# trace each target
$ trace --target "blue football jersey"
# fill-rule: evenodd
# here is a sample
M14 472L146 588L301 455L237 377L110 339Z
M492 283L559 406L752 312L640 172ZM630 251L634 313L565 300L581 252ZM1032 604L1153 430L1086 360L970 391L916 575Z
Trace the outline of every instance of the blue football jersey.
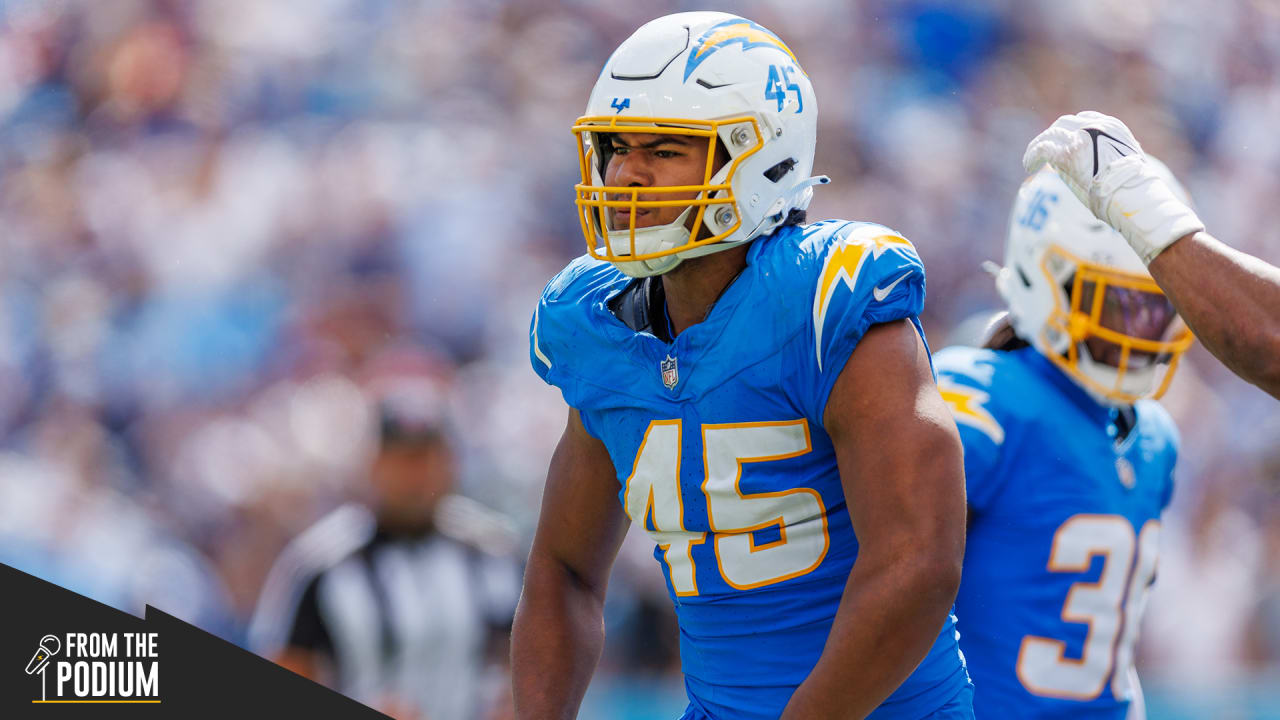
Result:
M788 226L751 243L744 271L730 284L704 321L688 328L670 344L626 326L606 306L631 280L607 263L583 257L570 264L546 288L531 324L531 363L580 413L586 430L605 444L617 473L618 498L629 517L650 534L678 616L683 671L691 703L688 714L721 719L776 719L820 656L858 549L830 439L822 425L829 391L860 338L872 324L908 318L917 325L925 290L924 270L911 244L895 232L875 224L830 221L807 226ZM968 683L951 617L917 671L871 717L922 718L964 690Z
M1118 444L1112 411L1095 400L1033 347L1009 352L952 347L934 357L940 389L955 418L963 441L970 520L962 581L956 605L964 651L976 687L974 706L978 718L1125 718L1130 700L1134 642L1155 572L1161 513L1170 500L1178 437L1169 414L1156 401L1139 401L1133 428Z

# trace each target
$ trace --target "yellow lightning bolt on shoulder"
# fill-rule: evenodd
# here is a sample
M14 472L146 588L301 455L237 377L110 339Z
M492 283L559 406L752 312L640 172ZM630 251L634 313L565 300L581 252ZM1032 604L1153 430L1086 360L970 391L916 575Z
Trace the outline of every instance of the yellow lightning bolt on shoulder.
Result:
M873 258L878 259L887 248L894 246L911 248L914 252L914 246L905 238L900 236L888 234L881 234L869 239L873 249Z
M815 350L818 366L822 368L822 340L825 321L829 307L841 280L852 292L870 251L870 258L875 261L890 247L905 247L914 249L911 243L901 236L883 233L883 228L871 228L876 234L854 231L844 238L828 255L824 262L814 300L813 317L815 332Z
M813 315L815 334L815 350L819 371L822 367L822 342L825 320L831 301L841 280L852 291L856 286L857 278L865 262L867 246L861 243L849 244L843 242L829 252L823 266L814 300Z
M939 381L939 389L942 397L957 423L971 427L987 435L997 445L1002 443L1004 438L1004 430L997 420L983 406L989 398L988 394L979 390L941 381Z

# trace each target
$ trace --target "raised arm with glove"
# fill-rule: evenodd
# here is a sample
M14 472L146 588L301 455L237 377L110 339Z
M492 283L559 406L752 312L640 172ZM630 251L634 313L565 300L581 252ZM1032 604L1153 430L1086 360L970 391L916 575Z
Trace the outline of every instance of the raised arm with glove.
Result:
M1209 235L1193 209L1181 201L1149 164L1135 136L1120 120L1097 112L1086 111L1061 117L1029 143L1022 162L1029 173L1047 163L1057 169L1078 197L1097 217L1119 231L1148 266L1149 272L1202 343L1234 373L1280 399L1280 268L1229 247Z

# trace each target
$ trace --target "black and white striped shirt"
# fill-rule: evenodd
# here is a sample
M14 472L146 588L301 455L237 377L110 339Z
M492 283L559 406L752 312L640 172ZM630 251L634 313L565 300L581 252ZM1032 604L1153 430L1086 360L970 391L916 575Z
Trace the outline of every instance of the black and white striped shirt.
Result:
M467 498L451 496L442 500L435 514L433 532L415 536L395 535L379 528L371 511L356 505L345 505L327 515L288 544L269 574L249 629L250 648L272 659L288 646L322 653L332 658L337 675L336 690L372 706L391 698L413 705L424 718L465 720L474 717L486 650L492 633L508 631L520 586L519 567L512 558L511 534L497 516Z

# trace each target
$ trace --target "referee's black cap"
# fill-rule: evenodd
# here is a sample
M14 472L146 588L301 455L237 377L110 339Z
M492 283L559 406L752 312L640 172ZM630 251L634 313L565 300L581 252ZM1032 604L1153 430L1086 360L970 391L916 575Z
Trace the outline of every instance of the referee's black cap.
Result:
M377 394L377 411L380 442L384 445L417 445L428 444L447 440L450 428L447 397L434 382L422 379L410 379L383 384Z

